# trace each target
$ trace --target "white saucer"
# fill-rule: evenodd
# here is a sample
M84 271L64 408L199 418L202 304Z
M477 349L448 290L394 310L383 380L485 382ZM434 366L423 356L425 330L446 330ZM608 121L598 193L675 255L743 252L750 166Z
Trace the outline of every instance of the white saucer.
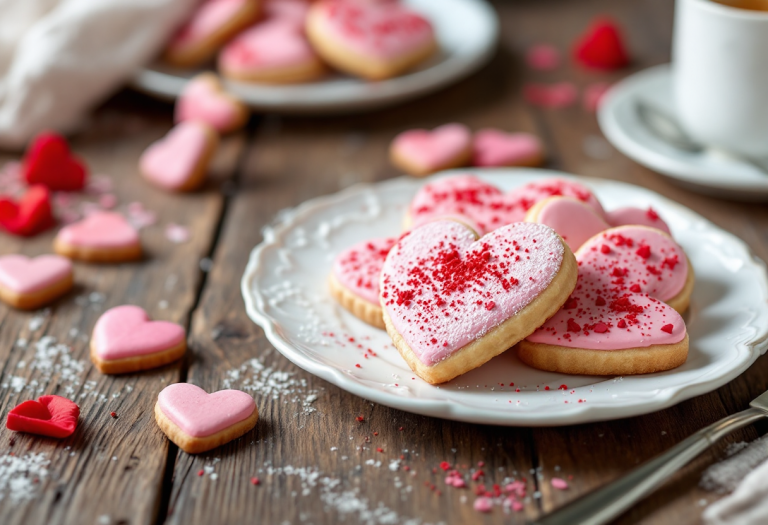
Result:
M636 109L637 101L642 100L674 116L675 110L672 94L672 72L669 63L642 71L628 77L615 85L607 94L600 106L598 117L600 126L607 139L618 149L639 163L671 178L675 182L692 190L714 196L754 201L768 201L768 175L751 166L716 151L704 154L692 154L681 151L667 144L651 133L639 119Z
M688 255L696 273L696 286L685 318L691 342L688 359L682 367L662 373L620 378L573 376L536 370L521 363L513 350L446 384L433 387L414 375L394 347L387 333L363 323L339 306L330 296L327 280L335 254L355 243L374 237L399 235L403 214L416 191L425 183L425 179L401 178L380 183L355 186L337 194L313 199L294 209L284 211L264 232L264 242L254 249L240 285L249 317L263 328L270 342L287 358L309 372L365 399L414 413L462 421L502 425L564 425L627 417L656 411L717 388L744 372L768 346L768 282L764 263L752 255L745 243L688 209L646 189L614 181L578 178L590 187L608 210L623 206L653 206L666 221ZM471 172L507 191L541 176L569 176L558 172L530 169L475 170ZM377 355L364 357L370 348Z
M290 85L271 85L226 81L226 88L256 110L273 112L307 114L328 114L377 109L421 96L464 78L478 69L492 56L498 38L499 26L495 11L483 0L403 0L409 5L430 19L435 29L441 52L421 68L398 77L378 82L371 82L335 73L316 82ZM163 99L176 99L187 81L202 70L181 70L155 65L140 71L131 84L138 90Z

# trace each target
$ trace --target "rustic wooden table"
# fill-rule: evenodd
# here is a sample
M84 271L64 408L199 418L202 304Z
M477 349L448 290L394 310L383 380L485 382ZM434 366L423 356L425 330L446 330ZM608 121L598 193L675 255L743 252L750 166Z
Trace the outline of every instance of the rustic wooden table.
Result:
M60 441L0 431L0 524L306 523L523 523L611 480L676 443L703 426L740 409L768 386L767 358L762 358L740 377L716 391L651 415L609 422L557 428L505 428L459 423L414 415L370 403L303 372L277 353L245 313L238 283L251 248L261 240L260 229L280 210L360 181L377 181L398 175L386 159L388 141L402 129L460 120L475 128L490 126L535 132L545 140L549 154L548 166L579 174L621 180L651 188L691 208L745 240L763 259L768 259L768 211L764 206L723 201L687 193L604 144L594 116L578 106L560 110L540 110L523 103L522 82L570 80L582 87L598 80L613 81L628 73L588 74L571 64L551 73L531 72L522 65L521 54L530 44L549 41L564 50L595 14L610 13L625 26L635 70L669 61L673 3L666 0L530 0L495 3L503 24L502 42L493 61L470 79L424 99L376 113L336 118L255 117L245 133L225 139L216 160L209 186L193 195L168 195L149 187L136 176L138 154L172 126L171 107L125 92L102 106L72 145L97 172L110 175L121 204L137 201L158 214L158 224L142 231L148 255L141 263L112 266L76 264L77 290L42 312L22 313L0 305L1 414L22 401L49 392L74 398L82 409L80 427L71 438ZM154 423L152 407L161 388L177 381L189 381L209 390L249 387L257 398L261 418L255 431L206 455L189 456L170 443ZM146 373L115 377L100 375L88 361L88 337L98 316L109 307L128 303L142 305L156 318L178 321L189 328L190 352L183 362ZM703 455L663 488L620 518L620 523L698 523L704 506L719 497L697 488L702 469L722 456L722 445ZM473 510L474 489L481 481L489 487L508 477L527 478L529 496L523 511L506 513L500 506L484 516ZM483 461L485 476L465 489L446 487L439 465L443 461L468 469ZM52 232L27 241L3 235L0 253L40 254L51 251ZM162 225L183 224L193 233L188 243L174 244L166 240ZM754 426L732 435L727 441L754 440L766 427ZM569 480L568 490L553 490L548 480L556 475Z

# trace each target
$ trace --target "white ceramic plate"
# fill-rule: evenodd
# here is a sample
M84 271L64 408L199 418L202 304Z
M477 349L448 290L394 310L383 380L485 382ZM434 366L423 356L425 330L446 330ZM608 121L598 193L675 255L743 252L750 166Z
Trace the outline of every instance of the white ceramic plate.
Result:
M668 63L648 69L627 77L612 88L601 103L598 115L600 126L607 139L618 149L639 163L669 177L675 182L695 191L716 196L755 201L768 201L768 175L753 167L716 150L712 150L704 154L692 154L676 149L655 136L646 128L637 115L636 104L641 100L663 110L671 116L675 116L672 86L672 71Z
M409 5L429 18L435 28L441 52L420 68L399 77L377 82L370 82L339 74L329 76L317 82L292 85L271 85L226 81L228 91L239 97L254 109L273 112L314 114L347 112L376 109L408 100L429 93L467 76L482 66L492 56L498 37L498 21L495 11L483 0L404 0ZM198 70L177 70L157 65L141 71L134 79L133 87L159 98L172 99L179 95L188 79L197 74Z
M414 375L395 349L386 333L360 322L331 299L326 282L335 254L352 244L370 237L398 235L404 210L424 180L403 178L372 185L358 185L334 195L314 199L283 213L264 232L264 242L254 249L241 283L248 315L264 329L269 340L283 355L302 368L346 390L370 400L410 412L463 421L504 425L562 425L627 417L655 411L719 387L743 372L768 346L768 282L764 263L753 256L744 242L722 230L695 213L649 190L613 181L579 178L592 188L607 209L630 205L654 207L670 226L695 268L697 280L689 312L685 316L690 337L690 353L685 365L665 373L619 378L571 376L534 370L519 362L514 351L506 352L485 365L439 387L429 385ZM529 169L473 170L486 180L508 190L542 176L568 176L557 172ZM362 356L369 347L378 355L366 359Z

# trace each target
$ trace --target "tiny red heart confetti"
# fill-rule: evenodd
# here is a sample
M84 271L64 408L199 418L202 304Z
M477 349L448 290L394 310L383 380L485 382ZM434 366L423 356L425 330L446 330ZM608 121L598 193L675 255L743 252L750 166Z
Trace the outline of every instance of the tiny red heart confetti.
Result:
M11 430L57 438L65 438L73 434L76 429L80 411L78 405L68 399L53 395L40 396L37 401L33 400L26 401L17 406L10 411L7 418L7 428Z
M0 196L0 227L12 234L23 236L32 236L53 226L56 222L53 216L49 191L43 186L36 185L31 187L23 197L17 202L8 196Z
M609 18L599 17L592 22L586 32L576 42L574 49L574 57L581 64L589 68L609 70L618 69L626 66L630 61L623 40L621 32L617 24Z
M85 163L79 158L71 153L68 143L62 136L52 132L43 132L35 138L26 153L22 163L22 175L28 184L41 184L53 191L78 191L85 187L87 175L87 169Z

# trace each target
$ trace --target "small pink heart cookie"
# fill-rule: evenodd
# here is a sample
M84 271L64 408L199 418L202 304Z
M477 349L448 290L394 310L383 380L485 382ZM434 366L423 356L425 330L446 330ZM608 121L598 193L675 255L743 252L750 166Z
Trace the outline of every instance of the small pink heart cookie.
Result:
M576 251L584 242L611 226L592 208L581 201L568 197L550 197L537 203L526 213L525 221L534 222L546 225L555 230L568 244L572 251Z
M91 359L100 372L107 374L120 374L159 367L180 359L187 350L185 329L180 324L164 321L151 321L146 312L138 306L125 305L112 308L104 313L96 323L90 343Z
M518 346L520 358L526 363L540 369L571 374L604 375L622 375L652 373L674 368L686 361L688 350L688 335L680 312L687 310L694 283L693 271L683 250L666 234L658 230L641 226L623 226L604 231L583 244L576 254L579 265L578 283L574 292L560 311Z
M474 151L473 165L480 167L526 166L538 166L542 164L545 158L543 145L537 137L528 133L508 133L495 129L482 129L475 134L473 147Z
M163 138L150 145L144 152L139 161L139 168L143 177L152 184L169 191L186 192L199 188L204 182L210 162L218 145L218 134L208 123L198 120L187 120L178 124Z
M258 419L258 411L253 398L244 392L236 390L223 390L209 394L199 387L185 383L176 383L168 386L160 392L154 411L157 424L170 440L187 453L194 454L210 450L240 437L255 427Z
M379 301L379 283L382 267L389 251L396 242L396 238L379 238L361 242L341 252L334 260L332 272L329 278L329 284L332 296L346 309L365 322L378 328L385 328L382 315L382 310Z
M604 212L598 200L588 188L572 180L547 178L532 182L515 189L505 194L495 186L471 175L459 175L439 179L423 186L412 200L405 222L406 229L424 224L437 218L448 217L466 217L468 223L474 227L479 234L484 234L502 226L516 222L524 221L527 211L539 201L552 196L568 196L584 202L602 216Z
M396 167L414 176L422 176L442 170L464 166L469 163L472 155L472 142L470 130L462 124L454 123L444 125L431 130L418 129L406 131L396 136L390 147L390 159Z
M478 239L474 231L460 223L451 221L434 221L417 228L402 236L389 253L381 272L380 297L386 329L398 349L413 371L426 381L433 384L445 382L481 365L526 337L561 308L574 288L578 270L573 254L558 235L549 227L532 223L515 223L498 229Z
M646 209L634 207L626 207L606 212L606 220L611 226L634 225L640 225L658 229L671 236L670 228L654 209L650 207Z
M195 67L210 59L219 48L238 33L253 23L260 15L261 0L204 0L194 13L188 22L179 29L168 44L163 55L164 60L170 64L179 67Z
M209 71L196 76L187 83L176 103L175 110L175 121L178 122L198 120L206 123L220 133L228 133L242 128L248 119L249 111L243 102L226 92L217 76Z
M43 255L31 259L25 256L13 254L0 257L0 299L13 307L26 310L36 309L67 293L73 287L73 271L72 264L67 258L56 255Z
M218 64L219 70L224 77L241 81L275 83L280 84L306 82L319 78L326 73L326 68L307 39L303 27L292 20L278 17L258 24L240 34L223 49L219 57Z
M58 254L69 258L90 262L112 263L136 260L142 258L142 248L138 232L122 215L112 212L96 212L77 222L63 227L58 233L54 240L54 251Z
M432 26L428 20L399 2L353 2L342 0L322 0L313 4L307 18L307 34L317 52L325 61L341 71L372 80L381 80L399 75L423 62L436 52L437 44Z

